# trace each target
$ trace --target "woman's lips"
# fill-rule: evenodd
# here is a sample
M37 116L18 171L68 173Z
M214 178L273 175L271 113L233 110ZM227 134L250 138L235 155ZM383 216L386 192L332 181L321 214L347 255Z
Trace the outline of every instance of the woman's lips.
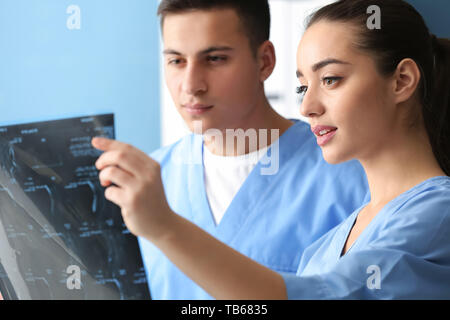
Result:
M200 115L207 112L213 108L213 106L204 105L198 104L194 104L196 105L183 105L183 106L188 113L194 115Z
M335 135L337 131L337 127L323 126L316 126L312 128L312 132L316 135L318 145L322 147L326 145Z

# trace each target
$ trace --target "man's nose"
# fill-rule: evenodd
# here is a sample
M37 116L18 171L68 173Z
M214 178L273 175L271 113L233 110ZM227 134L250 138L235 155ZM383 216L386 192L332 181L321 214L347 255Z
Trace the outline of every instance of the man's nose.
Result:
M207 84L204 69L203 71L202 67L194 63L186 67L184 77L182 85L182 90L186 93L190 95L197 95L203 93L207 91Z

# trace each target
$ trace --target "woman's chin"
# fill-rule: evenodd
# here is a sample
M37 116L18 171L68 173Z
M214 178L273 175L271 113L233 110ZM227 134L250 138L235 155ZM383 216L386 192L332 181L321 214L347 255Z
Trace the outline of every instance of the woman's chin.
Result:
M326 162L333 165L338 164L351 160L351 158L349 157L345 157L343 154L335 152L332 152L332 150L322 149L323 157Z

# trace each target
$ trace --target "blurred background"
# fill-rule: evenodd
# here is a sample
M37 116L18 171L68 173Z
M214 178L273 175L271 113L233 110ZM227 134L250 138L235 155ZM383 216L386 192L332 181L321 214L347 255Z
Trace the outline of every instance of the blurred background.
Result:
M164 83L164 76L161 71L161 42L158 19L156 15L159 0L0 0L0 126L111 112L115 114L117 139L133 144L146 152L151 152L160 146L172 143L188 132L186 127L176 111ZM297 82L295 75L296 66L295 57L297 45L304 31L304 19L316 9L335 0L270 0L272 12L272 24L271 39L275 44L277 55L277 65L273 74L266 83L266 91L272 105L284 117L299 118L299 102L295 93ZM442 37L450 37L450 0L409 0L424 16L432 32Z
M114 112L116 123L116 138L129 142L148 152L160 146L160 125L159 25L156 15L158 0L0 0L0 125L13 124Z

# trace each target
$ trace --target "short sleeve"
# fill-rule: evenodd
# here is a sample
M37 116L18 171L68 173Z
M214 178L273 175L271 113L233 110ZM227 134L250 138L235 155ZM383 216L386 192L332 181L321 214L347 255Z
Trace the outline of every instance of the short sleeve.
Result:
M450 199L448 189L442 190L426 190L399 204L373 227L370 235L365 234L367 242L352 249L325 272L319 271L305 275L296 275L282 274L286 287L289 299L450 299ZM319 259L324 258L312 255L310 259ZM316 260L315 265L320 265Z

